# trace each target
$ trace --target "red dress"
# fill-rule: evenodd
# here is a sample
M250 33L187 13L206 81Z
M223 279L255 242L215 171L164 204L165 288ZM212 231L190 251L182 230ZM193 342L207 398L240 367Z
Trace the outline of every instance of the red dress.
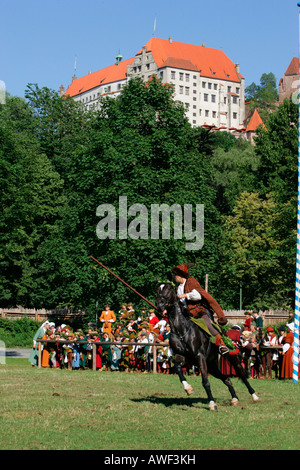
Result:
M281 378L292 378L293 376L293 364L292 360L293 354L293 347L294 335L292 332L288 332L282 343L283 344L290 344L289 348L283 355L282 367L281 374Z
M221 372L226 375L233 376L237 376L236 372L234 368L226 357L222 357L221 366ZM232 330L228 330L226 334L234 343L238 343L240 338L241 333L240 331L235 329L230 329Z
M100 345L96 345L96 368L98 369L102 368L102 346ZM101 340L98 336L97 338L96 336L95 341L101 341Z

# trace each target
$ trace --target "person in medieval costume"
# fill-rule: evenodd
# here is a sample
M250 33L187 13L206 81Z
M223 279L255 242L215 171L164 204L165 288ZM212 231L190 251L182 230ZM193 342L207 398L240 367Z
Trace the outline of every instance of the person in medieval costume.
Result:
M120 363L121 359L122 347L120 344L115 344L111 346L112 353L111 370L114 371L119 371L120 369ZM120 343L121 341L121 335L119 334L118 333L115 337L115 341Z
M106 304L105 308L106 309L102 311L100 318L100 322L103 322L102 333L108 333L109 336L111 336L112 330L112 322L113 324L116 320L116 317L114 311L112 310L110 310L110 306Z
M288 331L282 343L283 345L283 357L281 375L281 379L293 379L293 353L294 333L295 329L294 322L286 324ZM300 364L298 367L298 378L300 375Z
M33 340L33 346L29 357L29 361L32 365L33 366L37 366L38 364L38 360L39 348L43 345L36 340L41 339L42 339L47 331L48 331L50 327L50 323L46 320L40 327L35 334Z
M203 289L198 281L194 278L190 276L188 269L196 264L193 263L186 263L172 268L172 272L175 277L175 282L178 283L177 295L181 302L185 302L188 308L190 315L195 318L200 318L204 320L211 335L216 336L216 345L219 346L219 350L221 354L226 354L230 351L225 344L221 334L212 324L211 318L214 312L217 316L219 326L223 326L227 323L227 319L222 309L215 299Z

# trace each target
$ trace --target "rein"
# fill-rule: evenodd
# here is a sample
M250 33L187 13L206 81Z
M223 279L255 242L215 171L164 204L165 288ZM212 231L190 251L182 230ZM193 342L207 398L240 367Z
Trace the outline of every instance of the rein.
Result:
M173 327L174 327L176 336L178 337L180 341L183 341L184 339L188 334L191 328L191 323L190 321L187 329L184 334L180 335L178 331L178 329L174 324ZM170 298L162 294L160 294L159 297L161 297L165 302L166 300L165 306L167 307L171 307L172 305L175 309L176 307L176 305L170 303ZM180 306L178 304L177 306L180 310Z
M175 310L175 320L178 315L177 311L176 313L176 308L178 308L179 309L181 314L186 321L187 319L184 315L178 302L172 303L171 304L170 297L165 295L161 293L159 293L159 297L162 298L165 302L165 307L173 307ZM185 332L182 334L179 333L177 326L176 327L174 323L172 320L173 326L172 324L173 333L180 341L184 342L190 331L192 326L192 322L193 321L189 320L188 325ZM209 340L207 349L205 354L206 360L209 355L211 350L211 343ZM184 327L186 324L186 322L184 322Z

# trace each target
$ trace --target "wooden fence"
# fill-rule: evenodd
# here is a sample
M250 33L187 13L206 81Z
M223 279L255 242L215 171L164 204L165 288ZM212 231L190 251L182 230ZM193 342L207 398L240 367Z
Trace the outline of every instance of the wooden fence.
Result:
M153 373L157 375L157 348L168 346L170 344L161 342L162 343L144 342L146 343L132 342L128 343L124 342L106 342L96 341L92 343L92 370L96 370L96 356L97 352L95 346L104 344L107 345L120 345L124 348L137 345L143 347L148 345L152 347L153 353ZM52 343L71 344L75 341L59 340L48 340L38 339L37 341L42 345L46 343ZM266 346L261 345L260 349L268 351L282 350L282 345L278 345ZM39 347L38 358L38 368L42 368L42 347ZM219 363L219 367L221 367L222 356L219 354L218 359ZM81 340L76 343L83 344L87 344L89 341L81 341Z
M41 309L27 309L20 307L7 309L0 307L0 317L12 319L20 319L24 317L27 317L39 322L47 320L55 322L56 318L63 318L66 320L71 320L75 318L84 318L85 312L79 311L74 313L67 309L55 309L51 310ZM263 319L264 325L273 325L281 323L287 323L289 312L281 310L276 311L274 310L269 310L264 312L260 312L260 314ZM245 319L245 310L229 310L224 312L230 324L242 324Z
M92 343L92 369L96 371L96 346L104 344L107 345L114 345L112 344L120 345L125 348L131 346L137 345L141 347L150 345L153 349L153 373L157 373L157 348L168 346L170 344L161 342L159 343L147 342L143 343L137 342L132 342L128 343L124 342L110 342L96 341ZM42 345L45 343L53 343L70 344L74 344L74 341L62 340L47 340L39 339L36 341ZM38 360L38 368L41 368L42 360L42 347L39 347ZM79 340L75 343L82 344L87 344L89 341Z
M264 326L268 325L272 325L285 323L288 319L289 315L289 311L277 310L279 311L271 310L267 310L269 311L259 312L259 313L263 320L263 324ZM224 311L226 317L229 323L233 324L237 324L241 325L245 320L245 316L246 310L230 310L228 311ZM251 315L253 312L248 310Z
M83 311L73 312L66 308L64 309L55 309L51 310L41 309L28 309L21 307L14 308L0 308L0 317L11 319L13 320L22 318L27 317L34 320L38 322L49 320L55 322L55 318L63 318L66 320L77 318L82 318L86 314Z

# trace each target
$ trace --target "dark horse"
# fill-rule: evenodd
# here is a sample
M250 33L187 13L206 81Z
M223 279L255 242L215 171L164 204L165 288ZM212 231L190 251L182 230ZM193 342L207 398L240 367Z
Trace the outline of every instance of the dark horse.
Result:
M202 378L202 383L207 395L209 402L209 409L213 410L217 409L211 390L210 384L208 378L208 372L222 381L228 388L232 398L231 405L238 405L238 398L229 377L221 373L218 367L217 359L218 357L218 348L214 345L203 331L192 321L187 307L178 302L176 293L170 284L166 283L159 286L157 292L156 304L157 308L157 316L167 316L171 329L171 333L169 343L174 355L175 369L186 392L189 396L195 390L187 383L182 370L182 366L189 364L199 367ZM243 368L237 355L231 355L227 354L226 357L233 366L238 376L246 386L254 401L260 401L247 379L247 376Z

